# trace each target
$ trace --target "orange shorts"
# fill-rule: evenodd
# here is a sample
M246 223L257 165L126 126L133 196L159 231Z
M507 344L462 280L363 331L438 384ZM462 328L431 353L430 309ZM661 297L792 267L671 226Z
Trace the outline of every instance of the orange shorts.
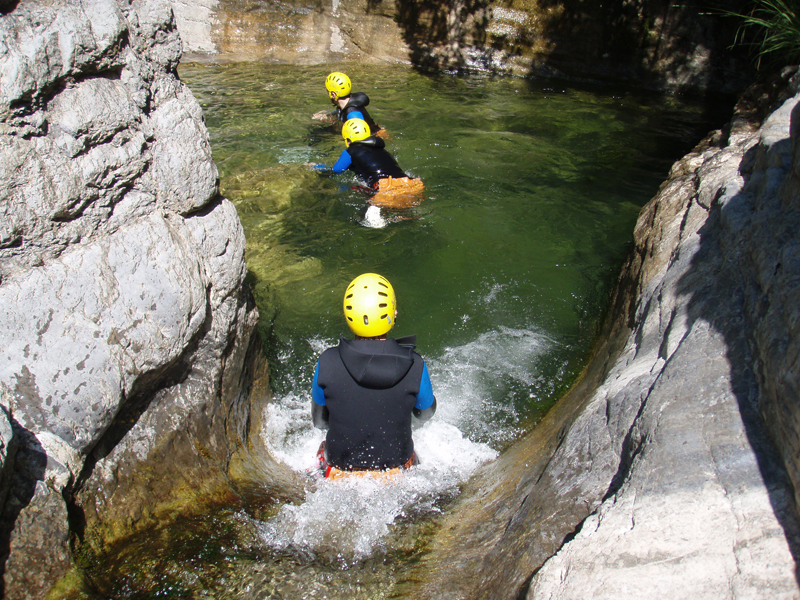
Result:
M376 480L383 481L389 480L403 471L408 469L419 463L414 452L410 458L404 465L398 467L382 470L371 470L365 469L345 470L336 468L328 463L325 456L325 441L323 441L320 446L317 452L317 460L318 468L325 478L332 480L354 477L370 477Z
M385 482L400 474L402 468L398 467L392 469L376 471L377 470L350 471L340 470L334 467L329 467L326 476L327 480L334 480L357 477L357 478L366 477L370 477L375 480Z
M373 187L378 191L371 197L371 203L378 206L392 208L410 208L419 204L422 200L422 194L424 190L422 179L405 177L399 178L386 177L388 178L380 179Z

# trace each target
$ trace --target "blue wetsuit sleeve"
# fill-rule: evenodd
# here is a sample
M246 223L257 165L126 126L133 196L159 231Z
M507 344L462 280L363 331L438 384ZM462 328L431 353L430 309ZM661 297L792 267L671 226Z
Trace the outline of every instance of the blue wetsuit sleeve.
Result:
M417 401L414 407L418 410L424 410L429 408L433 405L435 398L433 393L432 386L428 370L427 365L423 363L423 369L419 392L417 396Z
M357 118L362 120L366 120L363 114L359 111L351 111L347 116L347 120L354 119L352 118Z
M313 402L321 406L325 406L325 398L323 389L318 385L319 363L317 363L312 383L312 398Z
M344 150L337 161L332 168L333 172L338 174L344 172L352 164L352 160L347 150Z

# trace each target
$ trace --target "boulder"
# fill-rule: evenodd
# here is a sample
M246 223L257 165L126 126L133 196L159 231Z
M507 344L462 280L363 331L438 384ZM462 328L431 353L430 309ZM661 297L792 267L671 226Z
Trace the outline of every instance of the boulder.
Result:
M182 49L170 3L159 0L57 0L45 3L23 0L3 6L0 14L0 243L0 384L2 471L0 495L0 569L7 598L41 598L74 563L74 548L87 557L117 536L129 534L166 509L195 510L253 479L284 480L283 493L292 493L293 477L272 461L249 427L258 420L266 394L249 395L263 359L256 333L257 311L245 283L244 234L233 204L218 194L218 179L200 106L175 73ZM232 463L239 477L228 477Z

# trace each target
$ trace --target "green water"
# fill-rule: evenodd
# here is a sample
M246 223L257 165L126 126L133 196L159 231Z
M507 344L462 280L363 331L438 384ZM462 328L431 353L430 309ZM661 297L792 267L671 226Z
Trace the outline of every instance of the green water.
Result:
M345 145L333 129L310 120L311 114L329 107L323 83L328 67L243 65L212 67L185 66L179 72L203 106L224 194L236 204L246 232L250 278L262 317L262 330L270 348L273 384L279 394L308 385L316 351L306 341L315 336L334 341L343 330L340 299L346 283L364 270L385 274L397 290L400 314L395 335L417 334L423 355L434 358L505 326L515 331L534 331L552 342L549 351L522 365L536 376L496 382L496 396L514 405L516 419L534 421L582 369L615 277L630 241L637 212L654 194L673 163L713 126L701 107L672 98L607 87L579 87L561 82L422 74L406 67L346 66L355 88L370 95L370 114L392 135L386 146L406 171L423 179L427 192L423 203L383 229L362 227L366 197L348 188L354 182L348 173L334 177L319 175L303 164L313 162L333 163Z
M370 94L370 114L391 133L387 147L406 171L423 179L426 190L422 204L410 210L383 214L390 222L381 229L363 225L367 202L350 175L320 175L306 163L333 163L345 145L333 128L311 120L311 114L329 107L322 82L331 68L247 64L222 66L181 65L180 75L203 106L224 193L236 206L246 233L249 280L261 314L260 328L270 359L278 442L289 447L312 436L308 411L310 379L318 352L345 331L340 305L344 287L357 274L370 270L387 276L397 292L400 316L393 335L418 334L418 349L427 360L440 408L434 420L462 432L468 442L501 450L534 424L584 367L614 280L630 243L637 214L665 178L672 163L727 117L729 105L720 103L718 115L710 115L699 105L627 89L585 86L550 81L421 74L407 67L334 66L349 73L356 90ZM232 506L197 523L158 532L130 544L136 558L124 555L95 582L108 598L399 598L414 579L413 567L439 514L458 491L458 480L438 487L434 476L422 474L404 490L355 496L329 490L292 509L295 523L275 524L246 507ZM315 520L314 512L333 505L358 514L349 521ZM455 455L457 443L433 433L433 444ZM299 534L317 532L329 525L317 546ZM375 520L374 531L362 521Z

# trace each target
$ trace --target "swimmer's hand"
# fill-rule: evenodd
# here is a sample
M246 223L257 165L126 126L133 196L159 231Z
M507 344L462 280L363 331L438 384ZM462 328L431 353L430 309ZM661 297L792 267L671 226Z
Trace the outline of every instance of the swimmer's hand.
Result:
M321 172L330 171L330 168L323 164L319 163L307 163L312 169L318 172Z
M313 120L326 121L334 121L334 114L330 111L325 110L321 110L311 116Z

